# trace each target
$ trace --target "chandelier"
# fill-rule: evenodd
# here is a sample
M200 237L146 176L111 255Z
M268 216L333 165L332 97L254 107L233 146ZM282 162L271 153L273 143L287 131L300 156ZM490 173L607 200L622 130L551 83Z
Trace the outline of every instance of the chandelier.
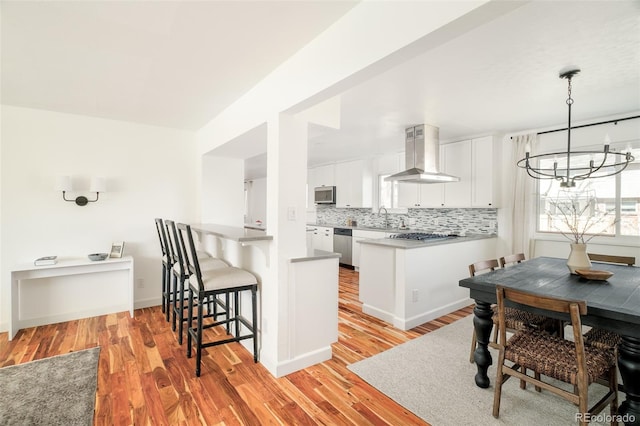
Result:
M530 155L529 147L526 148L525 158L518 161L517 166L525 169L530 177L537 179L554 179L560 182L560 187L575 187L577 181L593 178L598 178L615 175L623 171L634 158L630 152L618 152L610 150L608 137L605 141L603 151L590 150L578 151L571 151L571 110L573 102L571 95L571 80L581 70L573 69L562 73L558 76L568 80L568 97L566 101L568 108L567 147L566 152L557 152L535 155ZM542 166L545 164L549 164L553 159L553 166ZM558 165L558 161L562 164L567 164L564 168Z

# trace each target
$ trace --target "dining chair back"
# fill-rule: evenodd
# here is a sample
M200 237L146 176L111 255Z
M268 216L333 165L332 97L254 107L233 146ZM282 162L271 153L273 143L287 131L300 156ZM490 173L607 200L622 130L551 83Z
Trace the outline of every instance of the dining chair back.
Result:
M486 260L474 263L468 266L469 272L471 277L475 276L477 273L484 272L493 271L499 267L499 262L495 259L489 259L491 260Z
M516 263L520 263L525 260L525 256L524 253L516 253L518 254L513 254L505 256L504 256L499 259L500 267L503 268L508 264Z
M624 256L612 255L606 255L602 254L588 253L589 259L592 261L597 261L609 263L621 264L630 266L634 265L636 261L635 257Z
M617 411L617 378L616 361L612 352L585 345L583 340L581 317L587 314L586 302L539 295L497 285L496 292L500 328L499 345L499 356L494 398L493 416L498 418L503 383L512 376L558 395L579 406L578 416L581 426L588 423L588 413L592 415L597 414L609 404L612 416ZM535 329L519 330L507 340L505 321L506 301L562 314L568 314L573 332L573 342ZM588 406L588 386L601 377L607 377L608 393L589 410ZM572 392L540 379L541 375L574 385ZM519 371L523 367L534 372L534 378ZM514 365L509 366L504 361L508 361Z

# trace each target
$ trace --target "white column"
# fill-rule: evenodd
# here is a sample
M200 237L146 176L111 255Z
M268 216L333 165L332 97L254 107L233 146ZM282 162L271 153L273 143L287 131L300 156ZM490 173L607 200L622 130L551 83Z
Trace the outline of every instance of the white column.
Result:
M301 257L306 256L305 213L307 156L307 123L297 120L288 114L278 114L268 121L267 143L268 147L267 170L267 213L268 234L275 236L270 248L270 268L262 281L261 298L262 325L261 348L261 361L272 374L277 375L278 364L289 358L290 344L288 337L289 318L287 292L289 259L293 257Z

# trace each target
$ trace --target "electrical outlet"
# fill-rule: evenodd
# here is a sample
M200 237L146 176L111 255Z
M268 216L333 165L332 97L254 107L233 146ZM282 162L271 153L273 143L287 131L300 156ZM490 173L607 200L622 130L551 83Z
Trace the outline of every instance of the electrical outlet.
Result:
M419 290L417 289L413 289L412 292L412 302L418 302L419 298Z
M143 278L139 278L136 280L137 286L137 288L144 288L145 286L144 280Z

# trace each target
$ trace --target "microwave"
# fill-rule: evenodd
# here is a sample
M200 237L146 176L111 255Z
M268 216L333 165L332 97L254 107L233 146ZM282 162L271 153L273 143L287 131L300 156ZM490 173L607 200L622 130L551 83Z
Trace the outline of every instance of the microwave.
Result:
M323 186L321 187L316 187L314 191L314 202L317 204L335 204L336 200L336 186Z

